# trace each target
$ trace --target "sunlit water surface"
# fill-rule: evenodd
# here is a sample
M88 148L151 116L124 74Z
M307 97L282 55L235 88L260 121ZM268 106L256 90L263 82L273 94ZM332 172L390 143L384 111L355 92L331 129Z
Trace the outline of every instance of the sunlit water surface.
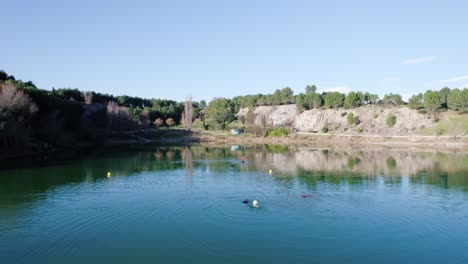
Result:
M277 263L468 263L468 155L461 153L421 153L410 151L335 150L313 149L294 150L276 146L262 146L249 148L165 147L126 152L105 151L82 156L75 160L17 169L0 170L0 263ZM245 198L259 200L260 208L252 208L241 202Z

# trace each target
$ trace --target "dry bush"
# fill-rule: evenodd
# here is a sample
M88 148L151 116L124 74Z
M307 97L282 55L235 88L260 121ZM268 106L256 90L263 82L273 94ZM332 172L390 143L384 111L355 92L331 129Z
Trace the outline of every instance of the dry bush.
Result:
M28 95L24 94L24 92L16 88L13 84L9 83L5 83L0 85L0 115L4 116L12 113L25 114L29 113L31 114L37 111L38 109L37 107Z
M159 128L160 126L164 124L164 123L163 119L159 118L158 118L152 123L155 125Z
M0 146L14 146L23 144L28 142L30 130L31 130L31 119L34 113L38 111L38 108L31 98L22 91L17 89L13 83L2 83L0 86Z
M174 126L175 125L175 121L171 118L167 118L169 119L166 119L165 123L169 126Z
M112 101L109 101L107 105L107 124L108 130L115 131L124 131L132 129L136 127L136 123L132 120L131 116L127 108L119 106L116 102Z

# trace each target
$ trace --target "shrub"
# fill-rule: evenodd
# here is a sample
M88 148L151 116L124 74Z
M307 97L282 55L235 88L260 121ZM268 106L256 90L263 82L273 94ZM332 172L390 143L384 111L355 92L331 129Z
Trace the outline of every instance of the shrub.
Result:
M326 133L330 130L326 127L323 127L322 130L323 133Z
M347 112L343 112L342 114L341 112L341 117L343 117L347 115Z
M156 127L161 127L159 126L163 125L164 121L160 118L157 118L153 123Z
M165 123L169 126L174 126L175 125L175 121L171 118L167 118L169 119L166 119Z
M427 114L427 110L425 109L420 109L418 112L418 113L423 114Z
M388 169L391 170L395 169L397 167L397 163L395 159L392 157L391 157L386 160L386 164Z
M361 122L360 121L358 116L354 116L354 114L353 113L349 113L347 116L347 120L348 124L352 125L353 124L357 125Z
M347 121L349 125L353 124L354 122L354 115L353 113L349 113L347 116Z
M265 136L268 137L277 137L286 136L290 133L289 132L286 128L269 128L267 131Z
M358 127L357 130L358 133L362 133L363 132L363 128L362 127Z
M359 116L355 116L357 117L354 117L353 124L358 125L360 124L360 121Z
M441 127L437 127L435 131L436 135L440 136L441 135L445 134L446 132L445 128Z
M379 115L376 113L373 115L374 120L375 119L377 119Z
M389 113L386 118L386 122L389 127L393 127L396 123L397 119L396 120L396 116L391 113Z

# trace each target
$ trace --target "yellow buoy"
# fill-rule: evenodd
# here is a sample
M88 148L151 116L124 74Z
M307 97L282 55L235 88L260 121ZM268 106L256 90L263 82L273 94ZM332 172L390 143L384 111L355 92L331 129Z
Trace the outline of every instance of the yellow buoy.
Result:
M272 170L270 168L269 173L270 174L272 174Z
M107 177L111 177L111 172L107 172Z

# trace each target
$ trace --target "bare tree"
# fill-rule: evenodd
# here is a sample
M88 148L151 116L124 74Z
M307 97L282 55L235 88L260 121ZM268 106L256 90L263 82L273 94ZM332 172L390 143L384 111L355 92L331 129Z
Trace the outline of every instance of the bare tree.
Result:
M185 147L181 152L181 156L186 172L187 176L192 176L193 172L193 155L191 150L190 147Z
M91 104L92 102L93 96L92 92L88 92L90 91L86 92L82 92L82 95L84 99L86 105L87 104Z
M187 97L184 103L184 111L182 114L182 118L181 122L183 126L185 129L186 130L190 132L192 127L193 117L193 108L192 97Z
M117 103L113 101L109 101L107 105L107 121L108 129L112 131L123 131L128 130L136 126L136 125L135 121L131 118L129 110L125 107L120 107Z
M151 124L150 115L149 117L149 112L146 110L145 110L140 113L139 118L138 124L143 127L146 128Z
M17 112L24 112L35 113L38 109L37 107L30 98L30 97L24 94L23 91L17 89L13 84L9 83L5 83L0 86L0 109L3 114L7 114Z
M17 145L17 143L23 143L27 142L30 129L32 116L38 109L37 107L28 95L24 94L24 92L16 88L14 84L6 82L0 85L0 146L5 145L6 146L10 144Z

